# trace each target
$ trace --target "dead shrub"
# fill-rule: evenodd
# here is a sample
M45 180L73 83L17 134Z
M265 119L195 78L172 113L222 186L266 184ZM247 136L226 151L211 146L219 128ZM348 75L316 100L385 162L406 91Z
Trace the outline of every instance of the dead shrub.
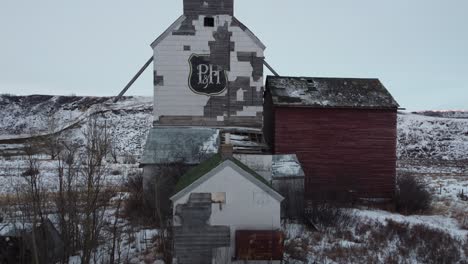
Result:
M463 248L464 248L464 252L465 256L468 256L468 234L465 239L465 244Z
M125 155L123 159L123 163L126 164L136 164L137 162L137 158L135 156L131 155Z
M401 213L410 214L414 213L418 213L426 211L430 208L432 200L432 195L426 188L423 183L412 176L406 175L402 175L397 178L397 187L396 198L395 196L397 210Z
M465 230L468 230L468 216L465 216L461 222L460 227Z
M308 252L307 248L308 244L307 241L304 241L303 238L296 238L290 240L286 242L284 248L285 252L289 255L289 257L295 260L297 260L305 262L307 261Z
M309 223L314 228L318 230L318 231L327 229L334 228L338 230L343 230L349 227L353 222L353 218L350 210L346 208L342 208L335 204L328 202L316 202L308 205L305 215L306 223Z
M111 175L115 176L120 175L123 173L121 171L116 169L117 170L113 170L111 171Z
M28 168L27 170L22 173L23 178L24 177L31 176L39 175L40 173L38 169L36 168Z
M416 248L416 252L420 261L424 263L457 263L461 259L460 250L463 246L461 242L455 239L449 234L443 231L429 228L423 225L415 225L411 228L410 237L407 241L408 246L411 246L410 241ZM414 241L416 237L418 241Z
M130 175L125 183L125 188L129 195L128 199L125 201L123 211L123 216L128 219L134 224L147 225L153 225L157 220L154 213L154 209L145 201L143 187L143 177L141 173L135 173L137 174Z
M377 252L388 247L390 242L394 241L399 258L408 259L411 255L415 255L419 263L455 263L461 259L460 250L462 247L462 243L441 230L433 229L421 224L411 226L410 224L397 222L392 220L387 220L387 225L381 227L373 231L369 234L368 243L369 249Z

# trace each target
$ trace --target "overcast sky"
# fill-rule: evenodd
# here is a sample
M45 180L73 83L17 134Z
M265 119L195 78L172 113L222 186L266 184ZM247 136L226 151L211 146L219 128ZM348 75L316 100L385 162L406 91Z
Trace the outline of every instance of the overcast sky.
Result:
M266 59L281 75L296 76L379 78L401 105L409 110L438 109L468 109L468 0L296 0L281 1L275 0L235 0L235 15L255 33L267 46ZM117 94L152 54L149 44L182 14L182 0L83 0L75 1L53 0L0 0L0 93L27 94L93 95L100 96ZM152 74L149 70L127 94L152 96Z

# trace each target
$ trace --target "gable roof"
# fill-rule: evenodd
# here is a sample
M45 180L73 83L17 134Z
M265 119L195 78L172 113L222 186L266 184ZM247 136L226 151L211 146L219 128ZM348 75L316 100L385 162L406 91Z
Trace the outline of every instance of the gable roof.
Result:
M267 76L266 88L272 96L273 104L279 106L301 106L323 108L365 108L388 109L397 109L399 105L381 82L377 79L334 78L298 77Z
M151 43L153 44L150 45L153 49L160 43L169 35L174 31L180 28L184 21L188 19L189 21L187 22L191 23L192 18L188 18L187 16L183 15L181 15L174 23L169 26L167 30L166 30ZM236 17L232 16L232 19L231 26L236 26L240 28L248 35L253 42L257 44L260 48L264 50L266 47L255 35L254 33L247 28L244 24L239 21Z
M241 162L234 158L223 159L219 153L211 158L202 163L198 166L190 170L180 178L175 188L175 194L170 198L173 202L191 191L195 188L200 185L223 169L228 166L232 168L247 179L269 194L278 201L282 201L284 198L272 188L268 181L247 166Z

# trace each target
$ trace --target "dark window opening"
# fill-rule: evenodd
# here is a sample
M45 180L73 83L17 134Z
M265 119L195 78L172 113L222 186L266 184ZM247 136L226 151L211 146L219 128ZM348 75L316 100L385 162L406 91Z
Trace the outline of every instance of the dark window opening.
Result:
M214 27L215 21L213 17L205 17L204 20L204 26L207 27Z
M184 51L189 51L192 49L190 48L192 47L188 46L185 45L184 47Z

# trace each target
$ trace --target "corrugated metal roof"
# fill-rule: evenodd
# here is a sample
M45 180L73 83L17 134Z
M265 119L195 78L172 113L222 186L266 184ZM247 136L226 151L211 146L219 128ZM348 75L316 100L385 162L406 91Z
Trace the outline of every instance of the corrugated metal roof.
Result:
M284 77L268 76L266 85L267 89L271 94L273 100L273 104L280 106L304 106L324 108L340 107L341 108L398 108L399 105L388 91L378 79L329 78L303 77Z
M219 130L212 128L177 127L176 127L155 127L150 130L146 143L141 162L142 165L149 164L162 164L182 162L185 164L198 164L215 154L218 153L220 139L219 138Z
M300 178L305 176L304 172L300 163L295 153L290 155L273 155L272 166L272 179L279 178L289 178L294 177L294 178L298 177Z

